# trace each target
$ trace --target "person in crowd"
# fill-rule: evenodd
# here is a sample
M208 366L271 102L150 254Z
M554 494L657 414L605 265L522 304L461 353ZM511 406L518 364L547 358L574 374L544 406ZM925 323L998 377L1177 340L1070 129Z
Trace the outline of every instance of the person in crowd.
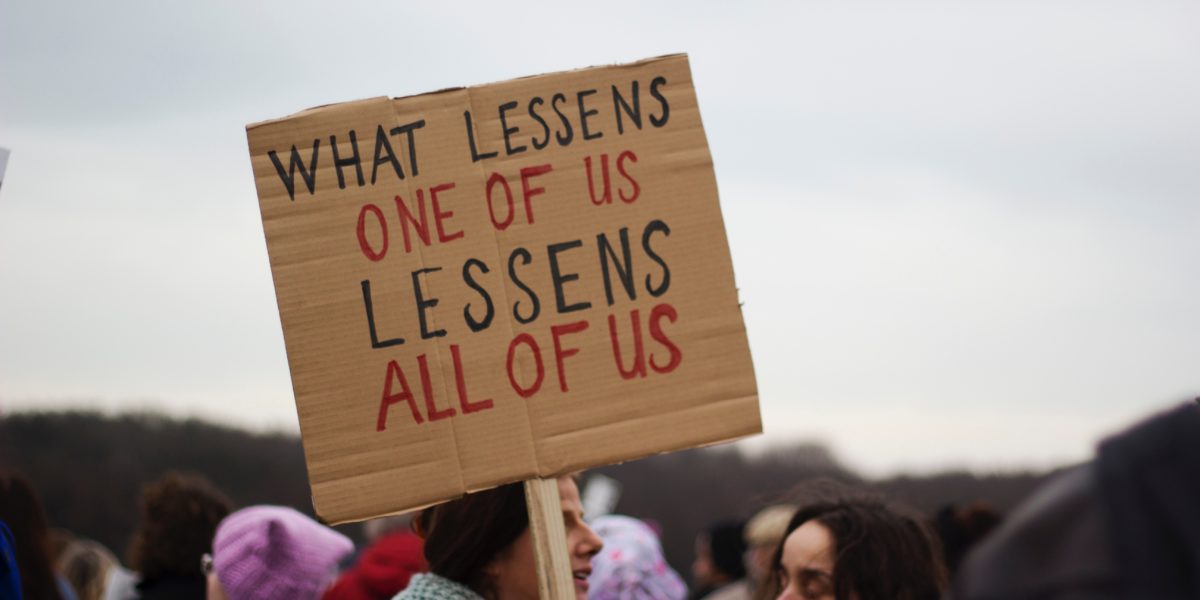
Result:
M1001 523L1001 514L985 502L977 502L962 507L951 505L944 506L936 513L933 524L943 550L950 581L954 580L962 560L968 552Z
M880 500L844 495L803 505L788 522L783 542L777 548L772 562L775 574L759 592L757 599L798 600L939 600L946 586L946 576L936 539L922 518L911 512Z
M746 576L751 592L751 598L762 587L773 574L771 561L775 550L783 539L788 524L798 507L790 504L780 504L766 507L754 515L747 523L743 531L744 540L748 548L745 560Z
M696 537L696 557L691 564L692 588L691 598L698 600L750 600L750 583L745 581L745 561L746 545L741 532L745 528L742 522L727 521L718 523Z
M1008 516L1004 523L968 555L955 582L955 597L964 600L1022 599L1061 600L1082 598L1112 600L1200 598L1200 463L1200 398L1151 418L1101 443L1095 459L1060 474L1046 483Z
M103 600L138 600L137 586L139 582L135 573L118 563L114 568L110 569L104 585L104 591Z
M207 600L317 600L335 580L339 561L353 551L353 543L345 536L289 507L260 505L242 509L226 517L219 525L212 543L212 554L204 557L204 565L207 576Z
M202 556L211 551L211 541L218 524L233 509L230 500L207 480L199 475L170 472L143 489L140 521L129 550L129 565L141 576L136 591L143 600L163 598L186 600L202 600L205 596L205 578L200 566Z
M750 586L746 580L745 561L746 547L743 535L743 522L722 522L714 525L696 537L695 556L692 567L694 589L692 598L707 600L750 600Z
M79 600L102 600L105 596L108 581L112 570L119 568L119 564L115 556L104 546L92 540L73 538L68 541L58 556L58 570L71 585Z
M516 483L473 494L424 510L416 518L415 529L424 539L424 553L430 567L430 573L416 575L394 600L536 600L538 596L537 575L523 484ZM565 476L557 479L577 600L586 600L589 588L588 577L592 571L591 560L602 548L603 542L583 519L583 511L577 486L573 478Z
M27 600L74 600L75 596L66 580L56 574L51 551L48 522L40 499L32 486L24 476L12 472L0 473L0 521L7 525L7 534L11 535L12 554L18 568L21 596Z
M390 534L400 532L412 532L412 526L414 513L405 513L370 519L362 523L362 533L368 542L375 542Z
M361 546L356 545L355 551L343 559L338 571L347 571L357 564L362 553L371 545L392 533L403 532L412 533L413 512L395 515L391 515L369 519L361 523L361 531L365 543Z
M411 514L374 519L366 522L363 529L369 544L362 552L355 564L340 576L336 582L323 596L323 600L386 600L407 587L412 575L429 570L423 555L422 541L411 529Z
M593 559L593 570L589 580L589 600L686 600L687 588L680 576L666 563L658 535L649 525L635 518L619 515L605 515L592 520L590 525L603 541L604 549Z
M48 537L48 544L52 558L55 564L60 564L62 555L70 544L76 539L73 533L65 529L57 527L50 527Z

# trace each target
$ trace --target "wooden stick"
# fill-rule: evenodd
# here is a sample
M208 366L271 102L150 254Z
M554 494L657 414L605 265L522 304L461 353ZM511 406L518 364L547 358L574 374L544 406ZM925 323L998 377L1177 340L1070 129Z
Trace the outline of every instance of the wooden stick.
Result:
M539 597L543 600L562 600L576 597L575 593L557 479L526 479L524 486L528 509L529 523L538 574Z

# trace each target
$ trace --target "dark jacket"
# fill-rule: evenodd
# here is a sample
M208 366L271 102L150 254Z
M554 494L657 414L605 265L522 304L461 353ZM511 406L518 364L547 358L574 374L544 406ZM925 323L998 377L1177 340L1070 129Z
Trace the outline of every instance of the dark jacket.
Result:
M1153 418L1101 444L1096 460L1063 473L1042 487L969 556L956 584L955 597L965 600L1109 600L1167 600L1200 598L1200 407L1193 402Z
M206 578L200 574L193 576L166 576L140 582L137 586L138 600L206 600Z

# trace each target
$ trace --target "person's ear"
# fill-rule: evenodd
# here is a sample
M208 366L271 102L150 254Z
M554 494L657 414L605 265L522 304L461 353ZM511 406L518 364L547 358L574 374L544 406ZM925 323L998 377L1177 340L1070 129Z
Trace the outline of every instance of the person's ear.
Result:
M492 589L501 578L504 571L505 563L508 556L507 547L490 560L482 569L483 579L483 587L486 589Z
M502 569L500 562L502 557L498 556L494 558L483 567L483 575L481 585L481 589L476 591L486 600L494 600L496 595L494 591Z
M501 569L498 563L500 558L498 557L492 560L483 567L483 572L488 578L493 579L498 577Z

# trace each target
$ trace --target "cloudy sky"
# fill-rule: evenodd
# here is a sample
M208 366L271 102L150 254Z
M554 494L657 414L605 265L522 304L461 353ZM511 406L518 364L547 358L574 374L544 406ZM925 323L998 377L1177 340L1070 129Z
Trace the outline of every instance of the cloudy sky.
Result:
M801 438L827 441L851 465L874 474L962 466L989 468L1044 466L1084 458L1101 435L1200 391L1200 12L1191 2L791 3L605 3L596 5L314 2L65 2L46 0L0 6L0 146L13 149L0 195L0 411L81 406L114 410L152 408L266 429L296 429L290 383L243 125L321 104L381 95L393 96L688 51L713 158L760 389L766 434L753 445Z

